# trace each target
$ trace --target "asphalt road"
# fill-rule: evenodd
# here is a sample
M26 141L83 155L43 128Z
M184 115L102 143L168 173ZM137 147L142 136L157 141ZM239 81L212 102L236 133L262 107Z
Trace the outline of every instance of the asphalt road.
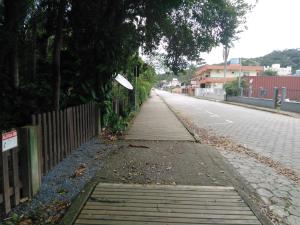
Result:
M253 109L245 108L244 107L209 101L162 91L156 91L160 96L164 98L166 102L182 115L193 121L197 126L212 130L219 135L226 136L238 143L246 145L249 148L265 156L270 157L274 160L281 162L285 166L294 170L300 175L300 119Z

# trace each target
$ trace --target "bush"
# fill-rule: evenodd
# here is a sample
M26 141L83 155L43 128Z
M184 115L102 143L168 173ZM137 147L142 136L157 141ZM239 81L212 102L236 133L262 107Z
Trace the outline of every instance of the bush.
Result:
M240 94L241 90L239 87L238 80L237 78L236 80L226 83L224 87L226 92L226 95L229 96L239 96L241 93ZM241 88L246 89L248 86L247 81L243 79L241 79Z

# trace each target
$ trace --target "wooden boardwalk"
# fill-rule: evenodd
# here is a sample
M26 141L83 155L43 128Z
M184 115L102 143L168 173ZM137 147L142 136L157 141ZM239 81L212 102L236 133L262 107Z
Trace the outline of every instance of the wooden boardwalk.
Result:
M208 186L189 186L149 185L127 184L119 184L99 183L91 194L77 218L75 222L76 225L83 224L87 225L91 224L128 225L164 225L168 224L173 225L202 224L217 224L222 225L249 224L254 225L261 224L254 214L232 187Z

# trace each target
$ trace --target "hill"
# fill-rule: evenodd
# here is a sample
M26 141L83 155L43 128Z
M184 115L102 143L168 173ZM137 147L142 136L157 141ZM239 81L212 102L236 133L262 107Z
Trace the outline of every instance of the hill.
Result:
M300 68L300 49L286 49L288 50L278 51L274 51L264 56L255 58L243 58L242 60L242 64L245 65L253 65L270 66L273 64L279 64L283 67L290 66L292 66L292 70L295 74L295 70L299 70Z

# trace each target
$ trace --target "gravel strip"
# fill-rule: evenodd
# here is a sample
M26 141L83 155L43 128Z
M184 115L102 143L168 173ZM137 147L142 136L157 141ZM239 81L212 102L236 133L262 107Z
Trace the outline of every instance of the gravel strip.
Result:
M73 151L71 155L70 155L61 162L45 176L42 178L42 185L37 195L30 201L22 204L15 208L11 214L17 213L19 216L24 215L24 218L28 218L32 222L27 224L56 224L63 215L72 201L79 193L87 183L103 165L104 160L114 145L106 145L99 138L94 138Z

